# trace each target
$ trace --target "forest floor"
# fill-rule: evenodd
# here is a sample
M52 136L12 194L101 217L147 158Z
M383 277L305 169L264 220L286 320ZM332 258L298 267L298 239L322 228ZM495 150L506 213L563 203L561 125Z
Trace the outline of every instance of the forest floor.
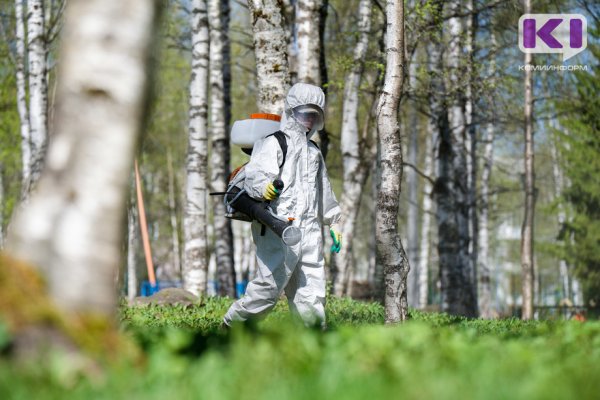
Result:
M121 329L139 351L137 357L112 360L93 372L70 368L71 358L50 356L44 365L16 364L0 356L0 399L13 399L312 399L597 399L600 392L600 322L493 320L469 320L438 313L411 312L411 321L395 326L383 326L384 310L379 304L358 302L347 299L331 299L328 304L329 329L324 332L304 328L290 319L286 304L282 301L264 321L251 326L238 326L229 331L219 330L220 320L232 300L213 298L191 305L122 305L120 309ZM8 334L0 329L0 347L9 340Z

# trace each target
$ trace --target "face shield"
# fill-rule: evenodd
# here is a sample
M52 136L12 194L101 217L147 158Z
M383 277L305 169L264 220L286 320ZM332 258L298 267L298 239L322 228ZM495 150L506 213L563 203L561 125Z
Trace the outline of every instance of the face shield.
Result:
M308 104L296 107L292 110L294 118L302 125L307 129L307 132L313 131L317 131L323 129L324 123L324 119L322 110L317 106Z

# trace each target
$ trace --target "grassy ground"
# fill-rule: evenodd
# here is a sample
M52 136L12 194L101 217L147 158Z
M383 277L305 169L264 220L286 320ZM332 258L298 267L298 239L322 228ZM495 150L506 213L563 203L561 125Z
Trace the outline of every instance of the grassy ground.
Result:
M600 322L524 322L517 320L488 321L459 319L442 314L412 313L412 321L401 326L383 327L383 309L377 304L332 299L328 304L329 332L308 330L290 321L285 304L281 302L266 320L254 327L238 327L227 333L218 331L219 321L231 301L223 299L210 299L197 306L150 306L121 309L122 329L143 350L143 356L134 360L115 360L105 372L86 373L84 378L68 368L69 358L52 355L48 366L24 365L17 368L0 358L0 399L124 399L380 399L598 399L600 391Z

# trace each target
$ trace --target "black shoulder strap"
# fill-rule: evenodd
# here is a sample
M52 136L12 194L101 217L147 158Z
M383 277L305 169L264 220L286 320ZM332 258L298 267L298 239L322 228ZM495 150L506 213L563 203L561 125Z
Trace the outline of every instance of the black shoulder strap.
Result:
M282 131L278 131L274 133L267 136L267 137L272 136L274 136L278 141L282 151L283 155L282 163L279 166L280 170L282 168L285 163L286 159L287 151L287 141L285 137L285 135Z
M316 149L320 149L318 145L315 141L311 140L308 140L314 145L316 145L314 146L318 148Z

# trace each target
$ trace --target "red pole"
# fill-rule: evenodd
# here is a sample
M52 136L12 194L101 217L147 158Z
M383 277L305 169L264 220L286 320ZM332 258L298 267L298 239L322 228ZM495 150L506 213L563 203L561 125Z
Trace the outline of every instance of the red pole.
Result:
M153 264L150 244L149 239L144 204L139 173L137 160L134 161L136 187L138 208L140 220L140 227L143 241L143 245L149 280L152 287L156 287L156 281Z

